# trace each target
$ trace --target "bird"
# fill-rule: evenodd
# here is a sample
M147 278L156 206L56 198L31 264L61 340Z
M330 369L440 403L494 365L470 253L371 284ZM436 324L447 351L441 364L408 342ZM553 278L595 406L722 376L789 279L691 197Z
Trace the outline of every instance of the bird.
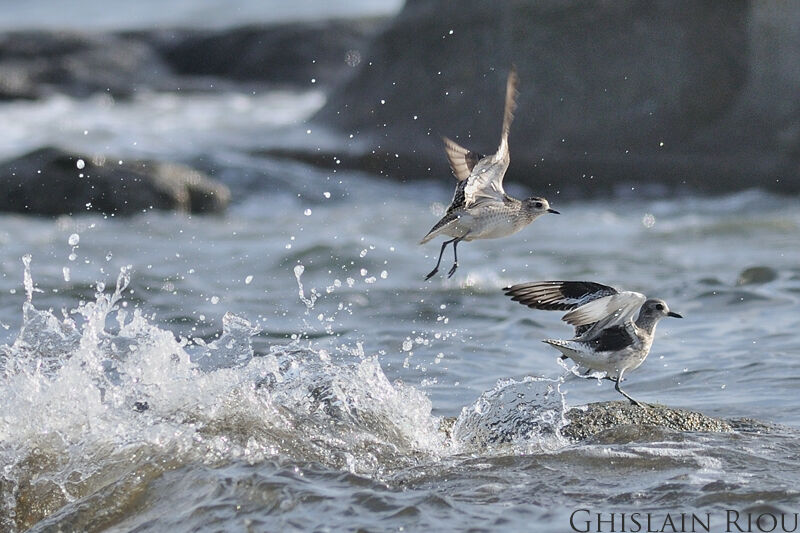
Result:
M561 319L575 328L574 336L571 340L547 339L543 341L561 351L561 359L571 359L587 370L585 376L596 371L605 372L605 378L615 382L615 390L635 405L644 406L621 389L624 374L637 368L644 362L651 348L657 323L664 317L684 318L679 314L671 311L664 299L648 298L639 292L619 290L613 287L589 281L540 281L519 284L504 288L504 293L513 300L534 309L568 311Z
M508 137L516 104L518 77L516 68L512 67L507 80L504 114L500 144L495 154L487 156L468 150L447 137L443 138L446 153L452 172L458 181L453 198L445 214L421 240L420 244L426 243L439 235L453 237L442 244L436 266L426 277L426 282L437 273L447 244L453 244L454 263L447 276L452 277L458 267L457 246L459 242L504 237L517 232L545 213L559 214L544 197L531 197L521 201L506 194L503 188L503 179L510 162Z

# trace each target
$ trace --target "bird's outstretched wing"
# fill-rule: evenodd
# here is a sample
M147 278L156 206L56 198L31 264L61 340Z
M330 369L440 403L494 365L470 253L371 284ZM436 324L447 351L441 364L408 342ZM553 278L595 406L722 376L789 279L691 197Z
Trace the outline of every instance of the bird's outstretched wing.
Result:
M562 320L575 327L575 339L590 341L605 328L625 323L639 309L646 299L644 295L630 291L619 291L613 287L587 281L545 281L519 284L504 289L505 293L515 301L534 309L570 311L563 316Z
M612 318L606 325L621 323L628 319L639 309L646 299L641 293L630 291L624 291L615 294L596 299L572 310L563 316L562 320L573 326L593 324Z
M615 288L597 283L586 281L543 281L518 284L503 289L506 295L511 297L515 301L534 309L570 311L600 298L617 294L619 293Z
M603 297L592 301L565 314L562 320L576 327L576 339L587 341L593 340L606 329L616 326L626 325L647 299L643 294L631 291L625 291L617 294Z
M508 146L508 137L516 104L518 79L516 68L512 67L507 82L503 124L500 143L496 154L478 160L475 164L467 178L467 184L464 191L467 208L475 206L485 201L504 201L505 195L503 187L503 179L510 162L510 156Z
M443 137L443 141L445 146L445 151L452 171L457 180L460 182L468 179L472 171L480 160L484 158L484 155L466 149L447 137Z
M504 161L507 167L510 160L508 146L508 137L514 116L513 114L517 106L516 102L518 94L517 85L518 87L518 77L516 67L512 65L507 81L504 109L504 116L501 136L501 140L494 158L496 162Z

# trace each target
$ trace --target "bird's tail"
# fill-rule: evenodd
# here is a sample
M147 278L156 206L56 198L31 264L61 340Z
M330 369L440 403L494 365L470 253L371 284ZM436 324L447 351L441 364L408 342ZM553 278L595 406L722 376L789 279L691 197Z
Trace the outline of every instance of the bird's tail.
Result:
M556 339L546 339L541 341L552 346L559 350L564 356L571 358L579 353L577 347L575 347L573 342L564 340Z
M436 237L436 233L432 229L422 240L417 244L422 245L428 242L435 237Z
M419 244L421 245L426 243L444 231L452 222L458 218L457 216L453 216L451 213L447 213L443 218L436 223L422 239Z

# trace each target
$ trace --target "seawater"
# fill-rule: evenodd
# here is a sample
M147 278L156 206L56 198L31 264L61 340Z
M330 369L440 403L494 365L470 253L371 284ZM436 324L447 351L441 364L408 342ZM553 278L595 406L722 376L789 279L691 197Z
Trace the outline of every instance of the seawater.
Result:
M545 195L562 216L544 217L511 238L462 245L457 276L423 281L436 259L438 244L416 245L452 195L452 177L405 183L347 171L328 171L257 155L252 110L264 104L286 109L282 119L263 117L267 145L322 103L320 94L276 94L253 97L224 95L112 103L62 99L0 106L0 115L16 117L0 153L11 154L33 143L63 141L77 149L104 146L123 157L204 158L234 190L236 201L227 215L209 217L149 212L123 220L91 214L49 219L0 214L0 529L12 531L148 531L340 529L394 530L453 529L568 530L570 514L579 507L605 512L638 510L723 513L727 508L793 512L799 509L797 454L800 299L800 213L796 199L753 190L714 197L681 195L657 200L631 196L583 201L562 200L555 186L536 192L508 183L509 193ZM618 398L609 383L569 378L541 339L571 335L556 313L530 311L502 296L503 285L538 279L588 279L665 298L686 319L661 321L650 357L629 379L625 389L637 398L729 418L750 417L772 424L772 430L713 435L620 430L583 444L568 444L559 433L566 407ZM223 113L228 119L220 130L199 127ZM293 133L313 147L322 132ZM451 437L438 430L446 417L456 417ZM144 117L157 115L164 126L150 133ZM62 129L39 127L50 116ZM168 132L193 131L183 141Z

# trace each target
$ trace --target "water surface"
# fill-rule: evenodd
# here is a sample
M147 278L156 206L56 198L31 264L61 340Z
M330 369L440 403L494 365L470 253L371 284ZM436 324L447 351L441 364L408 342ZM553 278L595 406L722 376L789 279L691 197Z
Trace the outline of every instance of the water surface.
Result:
M11 126L0 145L4 157L49 142L126 157L176 158L213 167L238 198L226 216L208 217L149 212L125 220L91 214L53 219L0 215L0 380L0 454L2 458L0 523L4 529L146 531L341 529L455 529L567 530L569 514L581 506L603 511L713 512L757 504L774 511L797 512L800 345L800 215L797 199L752 191L715 197L619 198L576 202L560 198L557 186L534 192L509 183L510 194L544 194L563 215L545 217L508 239L463 244L459 249L461 267L452 279L422 280L435 262L439 244L417 245L451 197L452 177L402 183L353 172L320 170L294 162L255 156L252 150L296 136L313 148L322 132L307 133L301 121L325 100L318 92L143 98L126 103L62 98L0 105L0 121ZM568 378L543 338L570 336L558 313L533 312L507 299L500 289L508 284L537 279L588 279L659 296L687 318L661 322L649 360L628 379L626 390L635 397L728 418L751 417L780 426L771 431L712 435L621 429L589 443L570 444L557 435L564 406L618 398L610 384ZM485 437L487 427L515 430L511 443L490 444ZM438 431L442 417L461 417L452 440ZM31 255L28 285L22 257ZM519 431L522 420L538 422Z

